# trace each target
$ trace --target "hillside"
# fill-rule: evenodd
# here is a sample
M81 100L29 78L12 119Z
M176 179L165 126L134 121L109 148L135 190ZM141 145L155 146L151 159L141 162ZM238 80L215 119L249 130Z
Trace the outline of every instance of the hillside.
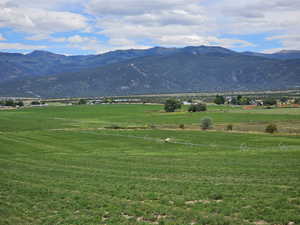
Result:
M165 54L171 50L163 51L163 48L153 48L155 49L143 50L129 50L108 52L108 53L97 55L89 55L67 56L44 51L34 51L26 55L14 53L0 53L0 82L22 78L42 76L52 75L58 73L79 71L84 69L97 67L120 62L131 59L148 55Z
M170 52L157 54L140 57L91 69L87 69L77 72L70 72L54 75L35 78L14 80L0 84L0 96L31 96L54 97L90 96L113 95L120 95L154 93L188 92L211 91L234 91L275 90L292 89L300 87L300 59L288 60L281 60L257 56L251 56L234 52L223 48L199 47L190 47L183 50L174 49ZM155 50L163 50L159 48Z

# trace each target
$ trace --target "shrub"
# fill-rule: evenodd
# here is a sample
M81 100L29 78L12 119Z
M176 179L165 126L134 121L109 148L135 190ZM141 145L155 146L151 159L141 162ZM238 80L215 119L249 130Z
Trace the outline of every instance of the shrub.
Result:
M273 134L274 133L278 131L277 126L274 124L271 124L267 125L267 126L265 130L265 132Z
M208 117L203 117L205 118L201 119L201 122L200 127L204 130L206 130L212 128L213 124L213 123L212 119Z
M177 109L180 109L181 107L181 102L177 101L179 100L173 99L169 99L167 100L166 101L164 107L165 111L168 112L173 112Z
M157 127L157 126L153 124L149 124L146 126L150 129L156 129Z
M109 129L122 129L122 127L118 125L114 124L111 125L104 128Z
M207 109L207 108L206 104L198 103L199 104L194 104L190 105L189 109L187 110L190 112L197 112L206 111Z
M228 124L226 127L227 132L228 131L232 131L233 129L233 125L232 124Z
M185 127L185 125L184 124L180 124L179 127L179 128L184 129Z
M223 195L220 193L214 193L210 195L210 198L214 200L222 200L223 199Z

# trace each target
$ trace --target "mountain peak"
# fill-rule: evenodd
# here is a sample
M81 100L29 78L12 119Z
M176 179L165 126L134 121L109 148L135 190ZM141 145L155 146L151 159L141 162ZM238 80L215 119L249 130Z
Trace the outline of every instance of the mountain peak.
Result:
M35 50L30 53L26 55L33 56L44 56L55 55L59 55L48 51L42 50Z
M199 54L235 54L236 52L229 49L217 46L208 46L202 45L200 46L190 46L183 48L184 51L191 52L194 54L196 53Z

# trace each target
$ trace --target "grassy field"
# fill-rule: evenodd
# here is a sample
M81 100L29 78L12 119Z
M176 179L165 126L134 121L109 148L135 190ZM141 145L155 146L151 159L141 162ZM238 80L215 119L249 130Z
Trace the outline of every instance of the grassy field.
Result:
M231 224L243 225L252 224L262 225L266 224L275 225L300 224L300 134L296 134L300 121L300 109L244 110L240 107L218 106L210 106L206 113L188 113L184 111L173 113L164 113L161 105L98 105L96 106L77 106L34 108L18 110L0 111L0 225L53 225L132 224L222 225ZM203 116L209 116L214 120L215 128L211 131L200 131L199 122ZM278 123L279 133L274 135L262 133L260 129L269 123ZM126 128L138 127L143 129L104 129L113 125L117 125ZM224 126L230 123L234 124L234 132L224 131ZM179 124L185 124L186 129L178 129ZM167 137L171 142L164 142Z

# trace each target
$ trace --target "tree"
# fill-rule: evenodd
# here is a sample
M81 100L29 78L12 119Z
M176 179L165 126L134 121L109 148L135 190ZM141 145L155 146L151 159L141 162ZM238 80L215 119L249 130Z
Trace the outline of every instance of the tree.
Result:
M277 103L276 99L270 98L268 98L264 100L263 103L265 106L270 106L278 104Z
M40 105L41 104L40 101L33 101L32 100L31 105Z
M300 104L300 98L298 98L294 100L295 105L296 104Z
M16 106L23 107L24 105L25 104L21 101L17 101L19 102L16 102Z
M289 99L287 97L283 96L284 97L281 97L280 101L283 103L287 103Z
M187 110L190 112L197 112L206 111L207 109L207 108L206 104L200 103L196 104L194 104L190 105L189 109Z
M231 103L231 104L236 105L250 105L251 103L251 98L247 97L243 97L242 95L238 95L235 99L235 97L232 98Z
M225 102L225 98L223 96L217 95L214 101L214 103L220 105L220 104L224 104Z
M168 112L173 112L177 109L180 109L181 107L181 102L175 99L169 99L167 100L166 101L164 107L165 111Z
M251 103L251 99L248 97L243 97L239 100L238 104L241 105L250 105Z
M233 97L231 101L231 104L236 105L238 105L238 101L237 98Z
M14 101L15 100L9 99L5 101L5 106L15 107L16 105Z
M237 102L240 102L242 98L242 95L238 95L237 98Z
M80 105L84 105L88 103L87 102L85 99L80 99L78 104Z
M206 130L212 128L213 124L213 120L212 119L208 117L203 117L205 118L201 119L200 126L203 130Z

